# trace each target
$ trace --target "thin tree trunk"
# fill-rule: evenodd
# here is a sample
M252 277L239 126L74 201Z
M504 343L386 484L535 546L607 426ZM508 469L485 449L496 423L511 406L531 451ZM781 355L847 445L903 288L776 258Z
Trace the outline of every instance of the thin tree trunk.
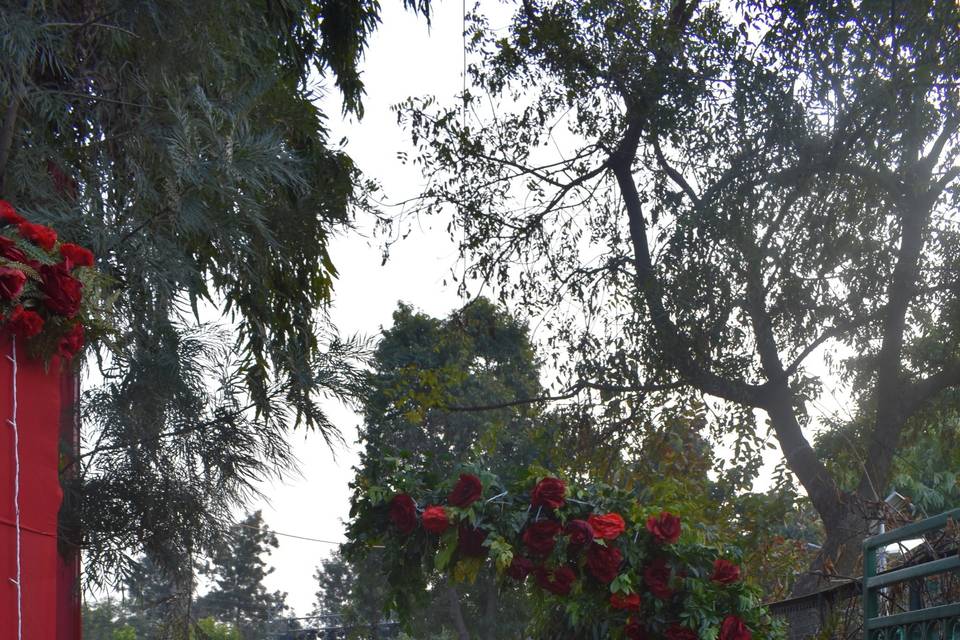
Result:
M5 181L6 171L12 147L13 139L19 106L19 98L15 92L10 98L10 102L6 109L0 131L0 197L5 197Z
M447 592L450 614L457 632L459 640L471 640L470 635L463 618L462 611L460 606L459 595L455 587L452 583L448 583Z
M487 640L496 640L497 634L497 616L499 601L498 586L496 580L493 576L489 576L486 592L486 598L484 610L484 623L486 627L486 634Z

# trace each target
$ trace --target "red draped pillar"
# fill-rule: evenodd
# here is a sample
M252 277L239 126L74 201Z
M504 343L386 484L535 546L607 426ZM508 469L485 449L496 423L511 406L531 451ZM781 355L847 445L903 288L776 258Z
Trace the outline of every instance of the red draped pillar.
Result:
M14 429L10 424L13 408L13 364L9 357L12 351L10 338L3 335L0 339L0 638L14 640L18 637L18 614L22 621L22 638L30 640L79 640L79 602L74 595L67 597L58 594L58 585L64 594L69 582L70 594L75 594L79 565L75 554L64 558L58 552L57 529L62 493L59 481L60 445L65 400L72 406L75 393L64 398L64 391L74 387L65 383L58 363L46 365L29 359L21 348L17 355L17 420L19 439L19 488L20 550L17 554L16 506L14 496L17 476ZM16 582L18 555L20 565L20 597L19 614ZM72 635L62 635L57 628L63 619L63 631ZM58 609L73 608L62 613Z

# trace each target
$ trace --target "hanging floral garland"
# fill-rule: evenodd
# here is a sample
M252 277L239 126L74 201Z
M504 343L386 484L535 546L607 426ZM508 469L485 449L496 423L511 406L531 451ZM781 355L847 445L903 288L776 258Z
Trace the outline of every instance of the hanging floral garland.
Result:
M765 640L781 636L781 630L764 609L758 589L744 580L739 566L740 552L733 547L706 545L703 532L682 522L676 514L641 505L634 494L599 485L571 488L564 480L533 470L513 486L505 486L495 475L483 472L461 474L455 483L430 487L431 474L408 473L394 480L394 492L385 487L371 487L355 502L348 531L350 553L376 546L382 547L394 605L402 616L412 601L410 591L426 586L430 574L445 573L455 580L473 580L485 563L491 561L504 584L527 590L537 610L549 616L561 612L571 637L597 637L633 640Z
M17 338L31 356L48 361L55 356L69 360L82 350L85 340L85 321L95 315L93 305L98 296L89 295L98 282L92 251L78 245L59 241L56 231L49 227L31 222L18 213L10 203L0 200L0 329Z

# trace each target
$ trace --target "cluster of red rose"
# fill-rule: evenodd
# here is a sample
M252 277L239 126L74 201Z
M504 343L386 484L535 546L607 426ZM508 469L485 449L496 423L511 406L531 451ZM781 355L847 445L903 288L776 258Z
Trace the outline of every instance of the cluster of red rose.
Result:
M566 485L561 479L547 477L538 482L531 494L530 506L533 517L523 530L522 541L527 555L515 554L506 574L520 583L532 574L538 587L558 596L568 596L577 579L576 560L585 553L585 567L591 578L601 585L610 585L618 575L624 563L622 553L615 543L626 530L626 522L619 513L591 514L585 519L571 519L563 525L553 517L554 511L566 505ZM607 601L611 609L630 613L623 631L628 640L647 640L650 636L648 628L638 617L642 604L640 593L613 593ZM671 584L673 570L665 557L657 556L642 570L643 584L656 599L669 600L676 594ZM418 507L410 495L403 493L394 496L389 505L389 519L402 535L410 535L418 526ZM678 542L681 532L680 518L666 511L647 519L646 529L654 545L670 545ZM489 532L461 520L458 526L457 552L463 557L485 557L489 550L483 544ZM483 488L479 477L463 473L446 501L453 506L465 509L481 498ZM443 534L451 525L451 515L444 506L430 505L423 509L420 521L429 534ZM743 620L734 615L727 615L722 622L718 640L751 640L752 633ZM719 558L714 561L711 581L723 587L740 581L740 567L729 560ZM665 640L698 640L697 631L675 622L664 630ZM554 549L561 535L567 536L567 563L549 568L544 562Z
M56 231L46 226L28 222L6 201L0 199L0 301L7 312L0 319L3 329L20 339L28 340L42 333L50 318L55 316L65 321L58 323L58 338L56 344L56 355L71 359L84 345L84 328L77 317L82 301L82 283L71 274L77 267L93 267L94 255L86 248L70 243L58 243ZM28 243L43 250L51 259L49 265L32 257L19 243Z

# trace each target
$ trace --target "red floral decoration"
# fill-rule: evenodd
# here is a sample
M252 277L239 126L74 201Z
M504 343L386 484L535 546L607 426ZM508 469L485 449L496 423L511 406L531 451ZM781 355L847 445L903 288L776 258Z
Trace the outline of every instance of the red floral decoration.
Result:
M587 521L580 519L575 519L568 522L563 532L569 537L569 544L574 550L578 550L593 542L594 538L594 533L592 528Z
M551 520L540 520L529 525L523 534L522 538L524 543L533 555L544 556L550 554L553 550L556 544L556 537L561 530L561 526L558 522Z
M17 225L26 221L23 217L18 214L10 203L0 199L0 225Z
M564 566L555 568L537 567L534 572L535 579L538 585L543 589L559 596L565 596L569 594L576 579L576 574L570 567Z
M603 515L590 515L588 522L592 529L596 538L606 540L615 540L619 535L625 531L625 522L622 516L617 513L610 513Z
M64 243L59 246L59 251L67 268L80 267L93 267L94 263L94 257L91 251L78 245L70 243Z
M84 329L82 324L77 323L59 340L57 354L62 358L70 359L80 351L84 344Z
M46 251L52 251L57 241L57 233L52 229L43 225L26 222L21 222L18 226L18 230L21 236L40 247Z
M648 636L646 628L638 621L630 618L624 628L624 635L629 640L647 640Z
M594 543L590 548L587 554L587 567L592 576L602 583L607 584L613 581L617 576L623 559L620 550L612 546L606 546Z
M398 531L403 534L410 534L416 528L417 524L416 505L413 499L407 494L398 494L393 497L390 503L389 513L389 517L392 523L396 526Z
M678 624L673 624L666 630L665 634L666 640L698 640L698 636L696 632L688 627Z
M95 257L87 248L71 243L59 243L57 232L46 226L28 221L8 202L0 200L0 323L0 327L18 339L26 341L28 354L45 358L57 357L70 359L82 350L87 332L84 324L89 318L89 305L85 301L84 281L89 280Z
M717 583L724 585L732 584L740 580L740 567L726 559L718 558L714 563L714 568L711 580Z
M664 558L656 558L644 569L643 574L644 581L649 591L657 598L666 600L672 596L673 592L670 586L671 569Z
M509 577L519 582L523 582L534 569L534 563L530 560L521 556L514 556L506 572Z
M391 522L385 547L394 569L390 576L402 576L430 570L448 571L454 580L473 580L476 576L489 556L500 576L522 586L532 574L532 588L540 592L534 602L548 608L550 617L563 610L589 616L592 623L602 623L612 637L627 640L698 640L698 631L690 627L698 620L718 621L708 633L719 640L776 640L776 628L762 605L758 589L743 582L735 548L710 548L694 541L681 541L681 518L666 510L653 515L636 503L635 495L608 487L573 492L559 478L545 477L538 471L535 485L504 484L491 477L490 488L496 487L497 496L465 512L482 498L484 488L478 476L465 472L446 496L438 486L419 498L428 505L419 520L423 529L420 533L415 503L410 495L400 492L384 504ZM418 483L407 476L399 486L423 486L423 478ZM556 598L571 599L569 606L557 606ZM383 518L362 518L360 522L383 522ZM422 577L413 576L411 584L423 584ZM456 527L456 537L449 535L451 527ZM433 474L422 476L435 482Z
M611 595L610 600L610 605L613 609L635 611L639 610L641 606L641 598L639 594L635 593L624 595L617 593Z
M449 519L445 508L441 506L429 506L424 510L422 518L423 527L429 532L435 534L443 534L449 527Z
M0 298L7 300L12 300L19 297L27 281L27 277L23 271L9 267L0 267Z
M79 310L82 298L82 284L71 275L65 264L61 263L57 265L43 265L40 270L42 278L41 290L45 295L44 303L51 312L71 319Z
M486 530L474 527L466 523L461 523L458 532L458 545L457 549L461 556L483 558L488 554L489 550L484 544L488 534Z
M719 640L752 640L752 634L750 630L746 625L743 620L733 615L728 615L723 619L719 636Z
M534 507L545 507L551 509L557 509L561 507L565 504L565 498L566 486L564 482L558 478L548 477L541 480L534 488L531 495L531 505Z
M31 310L25 309L21 306L16 306L7 321L5 328L19 338L24 339L28 339L37 335L42 331L44 324L43 318L37 313Z
M475 475L469 474L461 474L457 483L448 497L448 501L451 505L462 508L466 508L481 498L483 489L481 481Z
M663 511L657 516L652 516L648 518L646 525L647 529L658 543L663 544L672 544L678 542L681 532L681 527L680 518L668 512Z

